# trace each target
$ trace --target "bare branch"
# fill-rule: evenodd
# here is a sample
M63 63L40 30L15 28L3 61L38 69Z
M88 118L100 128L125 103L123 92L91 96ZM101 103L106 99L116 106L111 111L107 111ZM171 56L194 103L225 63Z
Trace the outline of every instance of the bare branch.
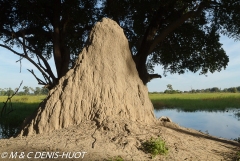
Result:
M25 58L31 62L42 74L44 78L47 78L49 83L51 83L51 81L47 75L48 74L52 79L54 83L56 81L56 77L54 75L50 66L45 58L43 57L41 52L37 50L37 49L33 44L31 45L34 49L34 50L30 47L26 45L26 40L25 35L26 31L28 33L32 30L28 30L26 29L16 32L18 33L14 32L13 28L11 27L13 38L15 38L18 42L18 43L22 45L23 47L24 54L19 55L19 54L10 48L6 46L7 48L8 49L16 54ZM33 53L34 53L39 56L39 57L43 62L46 68L44 68L41 64L40 66L36 63L29 57L28 56L27 50L28 50ZM19 38L22 38L23 40L22 42Z
M15 63L20 62L20 72L21 74L22 63L21 62L23 61L20 61L24 58L20 56L20 59L16 61L17 62Z
M53 73L52 70L47 61L42 55L40 51L35 47L33 45L34 50L31 48L25 45L23 46L28 49L30 51L36 54L37 55L38 63L39 61L39 66L47 73L48 73L51 78L52 78L53 82L54 82L56 78ZM46 68L44 68L41 64L39 60L39 58L42 60ZM47 75L43 75L44 77ZM43 72L41 71L40 71L41 73Z
M24 53L27 57L28 55L26 50L26 46L25 35L26 34L22 33L23 34L22 39L23 37L23 42L22 42L17 38L18 41L22 44Z
M43 54L39 54L41 53L36 49L35 48L35 52L43 62L46 68L42 68L44 69L45 69L45 70L49 75L52 79L54 83L56 81L56 77L55 77L49 64L46 59L41 55Z
M7 46L2 44L0 44L0 46L5 48L9 50L15 54L21 56L21 57L26 59L32 63L42 74L44 77L48 78L48 82L51 83L51 80L50 79L42 69L30 58L26 55L24 54L19 53Z
M44 82L36 76L33 70L26 69L31 73L32 73L34 77L35 77L38 82L38 84L43 85L47 85L48 83L49 82Z
M46 72L47 72L47 69L43 67L41 63L38 55L36 56L38 61L38 65Z
M24 54L24 56L22 53L22 57L26 58L29 61L41 72L47 83L51 84L53 83L50 78L49 78L47 74L49 74L53 81L54 81L55 77L52 72L50 67L46 60L44 59L41 54L37 52L38 53L34 52L41 58L42 58L43 62L45 60L48 68L48 70L46 71L43 70L44 68L42 70L41 66L40 66L29 57L27 53L27 49L33 52L35 51L30 48L31 47L26 46L26 41L24 33L22 33L22 35L23 41L20 40L19 37L15 37L16 40L23 46ZM40 79L35 76L36 75L31 72L35 77L38 81L39 82L43 82L44 83L43 85L47 84L41 80L41 81L39 81Z
M5 114L5 115L11 113L13 111L11 102L11 98L15 95L16 95L21 86L23 82L22 80L19 86L11 96L9 95L6 101L7 102L3 102L4 104L2 109L1 112L0 116L2 116L0 118L4 116L2 115ZM6 110L8 101L10 102L10 111L7 112Z
M0 44L0 46L6 49L7 49L15 54L20 56L23 57L24 55L24 54L17 52L6 45Z

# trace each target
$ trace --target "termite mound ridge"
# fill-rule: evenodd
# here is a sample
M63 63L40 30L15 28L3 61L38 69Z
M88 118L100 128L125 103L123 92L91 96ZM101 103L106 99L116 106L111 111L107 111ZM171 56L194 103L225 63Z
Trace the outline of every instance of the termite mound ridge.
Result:
M72 125L78 125L85 121L94 121L98 129L120 131L130 131L138 126L134 126L134 122L145 124L153 124L155 121L152 104L148 96L148 90L139 77L137 70L130 51L128 41L124 34L123 29L115 22L107 18L103 18L101 22L96 23L91 32L88 39L87 45L80 54L78 59L74 68L69 70L65 76L61 78L58 85L50 91L48 96L40 105L37 111L29 118L25 121L20 135L30 135L46 133L59 129L68 127ZM130 125L126 123L131 121Z

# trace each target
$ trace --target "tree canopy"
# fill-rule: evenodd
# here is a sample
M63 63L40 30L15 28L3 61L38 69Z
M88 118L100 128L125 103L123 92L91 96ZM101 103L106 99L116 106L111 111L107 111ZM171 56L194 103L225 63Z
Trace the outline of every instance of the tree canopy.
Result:
M229 59L219 40L221 34L239 40L240 26L240 0L187 0L183 1L175 0L90 0L55 0L51 1L45 0L0 0L0 8L2 12L0 16L0 38L2 42L0 46L5 48L20 56L20 61L23 57L36 66L38 70L42 73L44 80L39 79L35 74L33 70L28 69L35 77L39 84L45 85L50 89L55 86L60 78L73 66L78 55L86 44L89 32L94 24L104 17L108 17L116 21L123 29L129 41L131 51L140 77L145 85L153 78L162 77L157 74L152 74L154 65L161 65L164 69L164 74L171 73L177 73L182 74L187 71L195 72L200 71L201 75L210 72L220 71L227 66ZM57 75L54 75L50 66L47 60L53 57L55 62ZM22 53L15 51L14 47L22 48ZM37 58L36 63L32 58Z

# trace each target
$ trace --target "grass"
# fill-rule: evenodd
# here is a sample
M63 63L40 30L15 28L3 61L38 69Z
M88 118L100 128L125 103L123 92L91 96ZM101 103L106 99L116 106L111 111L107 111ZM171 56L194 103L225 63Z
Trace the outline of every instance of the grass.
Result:
M107 161L124 161L124 159L120 156L115 157L110 159L104 160Z
M208 111L221 110L225 110L228 108L240 108L240 93L200 93L196 94L148 94L153 104L155 109L170 108L178 108L185 111L192 111L203 110ZM20 126L25 118L32 114L39 104L46 96L14 96L11 101L12 101L12 106L14 111L9 114L2 117L0 115L0 129L2 129L6 132L5 136L10 136L15 133L16 128ZM5 102L8 96L0 96L0 113L3 106L3 102ZM237 116L240 114L238 112ZM7 107L8 109L11 107Z
M2 116L0 116L0 124L2 131L3 138L4 137L8 137L13 135L17 132L17 128L21 125L25 118L32 114L37 108L39 104L46 96L14 96L11 101L13 111L8 114L6 114ZM7 96L0 96L0 113L2 109L5 101L7 100ZM9 102L6 110L9 111L11 107Z
M240 161L240 151L238 152L237 152L236 156L235 161Z
M145 152L153 154L152 155L152 157L154 157L159 154L163 154L163 155L167 154L168 150L168 148L166 146L164 141L160 138L150 138L152 139L148 140L147 141L142 143L143 149Z
M228 108L240 108L240 93L198 93L196 94L149 94L150 99L151 99L155 109L172 108L177 108L181 109L185 111L191 111L204 110L208 111L215 110L225 110Z

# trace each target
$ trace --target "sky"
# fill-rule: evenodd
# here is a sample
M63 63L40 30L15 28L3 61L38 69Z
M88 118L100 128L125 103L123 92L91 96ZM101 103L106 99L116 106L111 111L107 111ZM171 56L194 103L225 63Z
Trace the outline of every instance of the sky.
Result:
M154 79L149 83L147 85L149 92L162 92L167 89L167 85L171 84L174 90L188 91L192 89L204 89L208 88L217 87L222 89L227 88L240 86L240 71L239 73L240 65L240 42L222 36L220 41L223 45L223 47L229 57L229 63L226 69L220 72L210 73L206 74L209 76L199 75L199 73L193 73L189 72L181 75L177 74L168 74L166 78L163 75L163 71L161 66L155 66L155 73L161 74L163 77L160 79ZM22 90L22 87L27 86L35 88L36 87L42 87L37 81L31 73L26 69L33 69L35 74L41 78L41 74L37 70L31 63L26 60L22 60L22 64L21 73L20 72L20 62L16 63L17 59L18 61L20 57L7 50L1 47L0 48L0 88L10 88L14 89L18 87L22 80L23 82L20 91ZM50 65L54 67L54 72L56 75L53 59L50 60Z
M238 41L234 41L234 40L227 37L222 36L220 40L220 41L223 45L222 47L226 52L229 57L229 61L228 65L224 71L224 69L219 72L209 73L208 72L207 77L204 75L199 75L199 72L195 73L189 72L184 74L178 75L180 74L172 74L174 75L168 74L167 76L160 79L156 79L152 81L148 84L148 88L150 92L159 91L163 91L167 89L167 84L171 84L174 90L186 91L190 91L192 89L203 89L215 87L221 88L221 89L240 86L240 42ZM162 66L157 66L159 67L155 67L155 72L161 74L163 73Z

